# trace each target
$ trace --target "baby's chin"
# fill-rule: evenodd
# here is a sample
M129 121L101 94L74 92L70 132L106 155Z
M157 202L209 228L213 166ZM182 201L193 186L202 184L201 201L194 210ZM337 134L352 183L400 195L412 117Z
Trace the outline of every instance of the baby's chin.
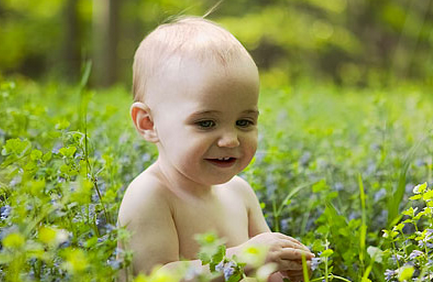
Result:
M207 186L222 185L227 183L231 181L237 174L233 174L225 176L216 174L215 177L210 177L207 179L202 179L204 180L203 183L204 184Z

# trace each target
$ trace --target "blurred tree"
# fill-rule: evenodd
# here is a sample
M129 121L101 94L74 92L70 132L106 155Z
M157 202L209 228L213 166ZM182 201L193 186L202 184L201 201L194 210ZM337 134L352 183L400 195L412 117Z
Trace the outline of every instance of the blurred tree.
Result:
M263 82L275 85L294 83L303 78L318 80L332 80L343 85L371 85L378 86L406 79L417 80L432 85L432 0L326 0L233 0L223 2L209 17L228 28L251 51L263 74ZM91 0L2 0L0 4L0 76L18 73L35 78L42 77L70 78L73 82L79 72L79 63L91 56L94 64L91 80L95 85L108 86L118 81L130 84L132 59L135 50L146 33L173 16L184 14L202 15L218 1L212 0Z
M109 86L117 81L117 75L118 71L117 62L117 49L119 38L119 16L120 0L93 0L93 37L94 53L93 58L94 64L93 81L95 85L104 86Z
M63 55L61 60L64 64L64 69L63 74L67 77L69 81L76 81L78 78L78 71L80 68L80 53L81 39L79 35L78 17L77 8L77 0L67 0L65 2L64 9L65 31L62 42L63 44Z

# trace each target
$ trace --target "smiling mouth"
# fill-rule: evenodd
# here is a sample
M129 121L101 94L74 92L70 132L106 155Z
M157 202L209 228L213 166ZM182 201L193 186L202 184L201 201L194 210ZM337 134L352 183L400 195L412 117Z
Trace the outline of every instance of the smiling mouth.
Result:
M230 167L235 163L237 159L232 157L227 157L223 158L207 159L205 159L205 160L211 163L216 166L221 167Z

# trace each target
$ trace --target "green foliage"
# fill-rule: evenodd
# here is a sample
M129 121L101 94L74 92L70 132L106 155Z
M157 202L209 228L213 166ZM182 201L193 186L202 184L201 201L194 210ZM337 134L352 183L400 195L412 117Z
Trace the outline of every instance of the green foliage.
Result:
M345 85L369 85L373 86L392 85L401 79L411 79L432 86L432 1L363 1L359 0L259 1L233 0L222 2L209 17L229 29L252 53L264 73L263 82L269 86L283 85L307 77L313 80L334 80ZM0 75L18 73L34 77L56 77L69 81L76 79L80 69L79 62L91 56L95 64L94 78L113 72L110 83L130 81L133 52L143 37L159 24L184 14L202 16L219 1L170 0L103 2L80 0L55 1L51 0L5 0L0 3L0 37L2 41L0 48ZM112 62L112 69L103 68L105 61ZM110 30L106 37L100 35ZM115 49L107 56L108 49ZM113 39L105 41L105 37Z
M432 124L425 122L432 119L431 89L426 90L410 85L402 85L390 90L366 90L340 89L325 85L318 87L305 85L295 88L286 87L279 90L264 89L260 101L260 125L259 148L254 160L242 175L255 189L267 220L272 229L296 237L318 254L312 280L375 281L396 280L404 281L410 277L425 277L433 274L428 267L432 261ZM130 265L134 253L117 249L117 241L126 242L130 236L127 231L116 227L117 214L122 197L129 182L156 159L156 149L136 136L129 117L130 96L122 87L96 93L80 87L72 88L53 83L42 86L29 82L0 82L0 144L0 281L51 281L57 279L64 281L112 281L120 271L127 272L130 281L177 281L177 275L159 272L132 277ZM207 234L200 243L205 246L200 259L212 269L233 269L235 280L243 275L243 263L260 259L261 250L246 250L244 257L225 258L223 242ZM416 186L425 180L429 183Z

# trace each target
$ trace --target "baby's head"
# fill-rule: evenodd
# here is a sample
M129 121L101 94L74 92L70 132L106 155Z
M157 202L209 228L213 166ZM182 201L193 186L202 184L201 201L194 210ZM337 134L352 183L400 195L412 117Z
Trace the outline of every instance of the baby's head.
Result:
M257 67L247 51L237 39L225 29L210 21L200 18L188 17L172 23L161 25L144 39L136 52L133 69L133 89L135 102L131 109L132 118L139 133L147 140L157 144L160 162L168 168L173 168L188 178L200 183L213 184L224 183L247 166L256 151L257 139L257 131L259 80Z
M141 43L135 54L133 68L133 87L134 101L146 102L153 94L152 87L154 86L158 87L158 83L165 83L164 78L167 68L174 64L178 64L178 69L182 72L182 63L186 60L194 60L200 63L204 66L211 65L215 67L228 67L235 61L244 60L249 62L252 66L256 66L246 49L242 45L231 33L211 21L198 17L186 17L175 22L161 25L148 35Z

